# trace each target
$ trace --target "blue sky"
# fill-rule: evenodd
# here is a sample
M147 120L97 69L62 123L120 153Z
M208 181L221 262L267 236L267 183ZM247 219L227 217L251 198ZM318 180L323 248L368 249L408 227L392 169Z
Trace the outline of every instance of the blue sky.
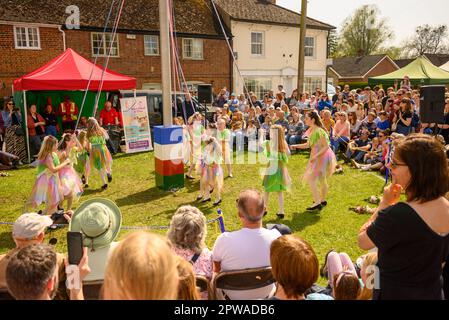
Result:
M395 38L392 42L393 45L399 45L405 40L413 35L415 29L418 25L425 24L435 25L442 24L449 25L449 1L445 0L375 0L343 0L339 1L327 0L308 0L308 16L330 24L339 28L346 17L352 13L356 7L366 4L376 4L380 9L381 15L387 18L390 26L394 30ZM301 0L277 0L277 4L298 12L300 9Z

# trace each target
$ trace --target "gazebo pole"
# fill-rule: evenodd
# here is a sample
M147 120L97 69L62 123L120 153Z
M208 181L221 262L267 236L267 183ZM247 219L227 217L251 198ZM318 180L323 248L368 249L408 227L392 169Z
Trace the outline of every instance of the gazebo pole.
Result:
M26 94L26 90L23 91L24 109L25 128L25 136L24 136L26 140L28 157L28 163L31 164L31 158L30 149L29 136L27 118L27 105Z

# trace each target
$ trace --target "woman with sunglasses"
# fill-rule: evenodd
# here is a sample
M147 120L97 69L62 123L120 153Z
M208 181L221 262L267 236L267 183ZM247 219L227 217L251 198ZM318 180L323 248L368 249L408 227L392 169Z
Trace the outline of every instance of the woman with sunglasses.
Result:
M4 123L5 130L4 131L4 135L5 151L18 157L23 163L27 158L25 146L24 133L22 126L22 117L20 112L20 108L15 108L13 100L7 100L5 103L4 108L2 112L2 116Z
M358 236L359 247L364 250L378 249L378 262L380 285L374 291L373 300L442 300L442 290L441 277L443 269L443 264L449 254L449 202L445 197L449 189L449 172L445 153L442 144L433 137L420 134L413 134L399 142L388 166L391 171L393 183L385 189L383 198L376 212L361 229ZM405 190L406 202L400 202L401 190Z

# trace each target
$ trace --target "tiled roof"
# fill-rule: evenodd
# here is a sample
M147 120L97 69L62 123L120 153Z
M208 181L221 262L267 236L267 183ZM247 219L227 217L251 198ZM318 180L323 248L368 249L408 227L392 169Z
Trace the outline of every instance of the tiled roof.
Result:
M447 62L449 61L449 55L447 54L424 54L424 56L430 60L435 66L439 67L443 65ZM398 59L400 60L395 60L395 63L401 68L405 67L406 66L415 60L416 59Z
M81 28L104 28L106 19L112 0L0 0L0 20L7 21L63 25L69 15L66 11L66 6L75 5L79 7ZM215 36L222 36L222 32L211 10L210 0L174 0L176 32L181 33ZM159 31L159 17L158 0L129 0L125 2L118 30L141 31ZM120 1L116 0L115 6L109 26L112 28L113 21Z
M370 55L368 56L356 57L352 57L334 58L332 67L342 78L351 77L362 77L377 64L387 56L385 55Z
M268 0L214 0L216 4L232 18L235 20L249 21L254 22L284 25L294 25L299 27L301 15L295 12L274 4ZM307 17L306 23L308 28L312 28L328 30L335 29L335 27L311 18Z

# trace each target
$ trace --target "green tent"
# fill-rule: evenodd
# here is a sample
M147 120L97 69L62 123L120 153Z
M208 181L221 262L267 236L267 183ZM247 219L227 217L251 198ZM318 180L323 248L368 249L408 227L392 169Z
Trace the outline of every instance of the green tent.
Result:
M425 57L421 56L403 68L388 74L381 76L369 78L369 85L372 86L378 85L389 86L393 86L396 80L400 84L404 76L408 76L412 85L417 85L421 86L426 85L449 85L449 72L446 71L434 65Z

